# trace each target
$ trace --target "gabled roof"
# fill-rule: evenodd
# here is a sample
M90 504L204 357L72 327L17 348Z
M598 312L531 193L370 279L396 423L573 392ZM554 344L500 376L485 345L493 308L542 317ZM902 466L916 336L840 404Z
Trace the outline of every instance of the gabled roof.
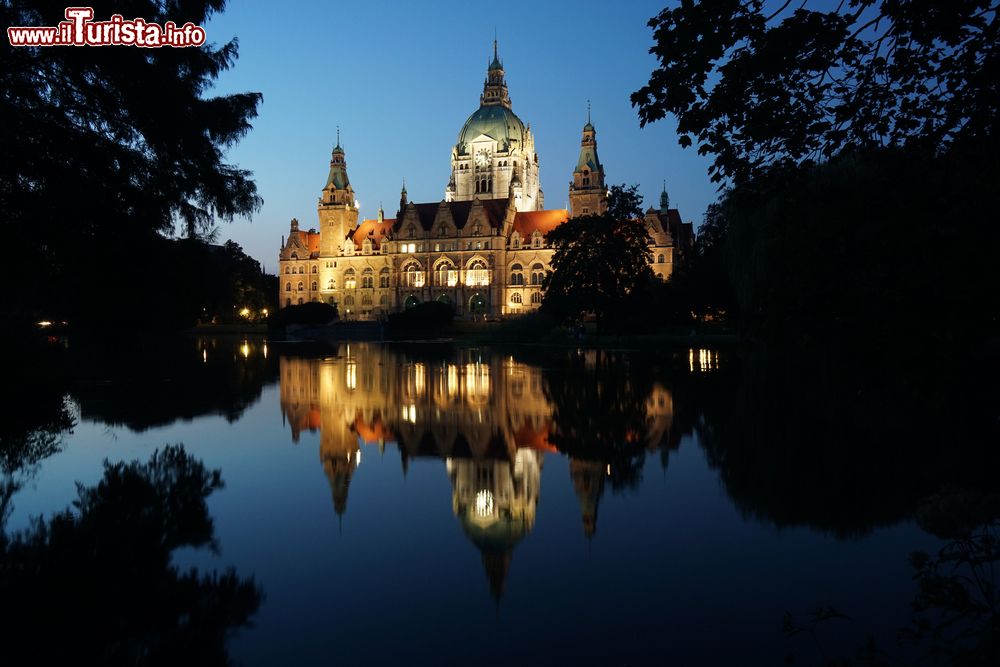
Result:
M305 259L318 256L320 249L320 234L312 230L307 231L295 230L290 232L284 249L283 255L296 251L301 248L307 252L308 257L300 257L297 259Z
M569 219L569 212L565 209L546 210L516 213L514 220L514 229L524 238L528 238L535 231L545 234Z
M486 199L478 201L482 206L490 226L498 228L502 226L508 203L506 199ZM463 229L468 221L470 213L475 203L474 201L445 202L445 206L450 210L452 218L457 229ZM432 230L441 202L435 203L414 203L420 226L425 231ZM407 211L404 210L395 221L394 231L398 231L402 226Z
M378 249L381 245L382 241L387 237L391 237L391 233L396 220L394 219L384 219L380 222L376 219L364 220L349 235L354 241L356 248L360 250L365 239L368 238L372 240L373 249Z

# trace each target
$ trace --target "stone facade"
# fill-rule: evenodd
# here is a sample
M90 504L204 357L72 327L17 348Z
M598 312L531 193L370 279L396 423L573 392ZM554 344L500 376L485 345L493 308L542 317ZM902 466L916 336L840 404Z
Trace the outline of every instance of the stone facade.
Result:
M282 307L312 301L335 303L343 319L375 319L432 299L453 304L459 317L519 315L539 308L542 298L542 279L550 269L553 250L545 243L545 234L573 216L604 213L607 202L604 168L597 155L596 131L589 118L583 129L580 154L569 190L570 209L543 209L544 196L539 186L539 165L531 130L513 113L502 66L494 48L494 58L489 67L479 109L467 119L451 152L451 175L442 202L411 203L404 185L396 218L386 218L380 207L377 219L361 221L353 189L348 178L346 156L338 140L331 157L329 174L318 204L319 229L302 230L293 218L287 241L283 237L279 257L279 302ZM679 243L690 243L690 224L681 223L678 212L666 206L665 191L659 209L650 209L644 218L653 239L650 255L654 272L664 280L670 277Z

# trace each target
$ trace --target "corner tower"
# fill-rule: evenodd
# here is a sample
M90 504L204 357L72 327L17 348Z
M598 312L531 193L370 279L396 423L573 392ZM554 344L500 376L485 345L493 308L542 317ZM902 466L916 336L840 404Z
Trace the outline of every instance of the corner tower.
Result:
M493 59L489 64L479 107L466 121L452 150L450 179L445 190L445 201L466 201L474 199L506 199L513 188L517 211L540 211L544 206L543 194L539 186L538 160L531 131L512 110L503 65L498 55L497 44L495 40Z
M319 229L320 233L320 251L322 256L332 256L339 255L348 233L357 226L359 212L356 206L354 192L350 184L347 173L345 153L340 144L339 129L337 143L332 152L329 173L318 204Z
M588 102L588 120L583 129L579 159L573 174L573 179L569 187L570 216L574 217L585 215L599 215L604 213L607 207L607 191L603 166L598 157L596 137L596 131L590 120L590 111Z

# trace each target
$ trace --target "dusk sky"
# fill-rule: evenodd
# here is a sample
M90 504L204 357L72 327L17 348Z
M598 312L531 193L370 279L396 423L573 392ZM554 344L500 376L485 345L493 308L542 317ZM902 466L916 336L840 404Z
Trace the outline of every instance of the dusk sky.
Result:
M700 222L706 206L715 199L715 188L706 175L708 160L678 146L672 118L641 129L628 95L646 82L656 60L648 52L653 37L645 22L663 8L665 0L619 2L611 13L607 2L546 2L527 5L459 2L306 2L268 3L234 2L207 26L209 41L220 43L238 36L241 54L235 68L221 76L218 91L260 91L265 96L252 132L230 153L231 161L253 172L265 205L253 219L220 225L219 242L232 238L273 273L279 244L291 218L299 218L304 229L317 226L316 208L339 125L351 180L365 219L375 216L381 200L387 217L395 216L403 177L412 201L441 201L449 175L450 151L466 118L477 108L496 30L514 110L535 134L546 208L564 208L589 97L601 155L609 184L638 184L647 205L656 203L664 178L672 201L686 221Z

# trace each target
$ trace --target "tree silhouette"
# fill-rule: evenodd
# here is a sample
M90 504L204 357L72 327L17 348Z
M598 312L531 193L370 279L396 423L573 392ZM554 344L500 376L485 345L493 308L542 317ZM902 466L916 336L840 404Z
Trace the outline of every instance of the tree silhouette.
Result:
M649 20L656 41L650 50L659 61L647 84L630 97L643 125L671 114L677 117L680 145L698 144L700 153L713 156L712 179L740 185L774 166L824 160L846 152L866 151L887 146L944 148L956 144L995 143L1000 92L1000 6L992 0L960 0L944 3L922 1L848 0L839 3L783 2L779 7L761 0L686 0Z
M562 320L573 321L588 313L594 313L599 325L610 315L621 308L630 294L655 280L648 260L650 236L642 221L641 199L636 186L628 187L623 185L611 187L608 197L608 210L603 214L576 217L550 231L545 238L555 249L552 261L553 270L544 279L545 294L543 298L542 309Z
M4 659L15 664L30 662L135 665L228 664L225 640L234 629L247 626L262 601L262 592L252 579L239 578L235 572L200 574L195 570L182 572L170 562L177 548L215 548L213 522L206 505L206 497L223 486L219 471L209 471L178 445L154 453L148 462L106 464L103 479L93 487L78 486L78 498L72 507L46 520L38 519L25 531L11 535L0 533L0 589L4 602L0 618L6 637Z
M109 272L131 277L114 286L144 284L146 304L155 292L172 293L155 258L160 233L172 233L177 223L192 238L219 219L228 221L259 209L261 201L250 173L224 161L224 153L249 131L262 97L258 92L209 96L214 80L237 61L238 47L235 39L220 46L208 44L198 48L12 48L0 49L0 152L0 258L7 270L32 274L11 297L4 316L27 316L45 306L86 314L85 308L74 308L80 301L97 305L110 299L92 294L109 289ZM114 4L114 12L160 24L170 21L202 25L225 7L225 0L198 0L183 3L146 0L123 0ZM0 3L0 22L7 26L52 26L64 18L65 3L16 1ZM118 293L118 307L135 307ZM159 280L135 281L135 277L149 274Z

